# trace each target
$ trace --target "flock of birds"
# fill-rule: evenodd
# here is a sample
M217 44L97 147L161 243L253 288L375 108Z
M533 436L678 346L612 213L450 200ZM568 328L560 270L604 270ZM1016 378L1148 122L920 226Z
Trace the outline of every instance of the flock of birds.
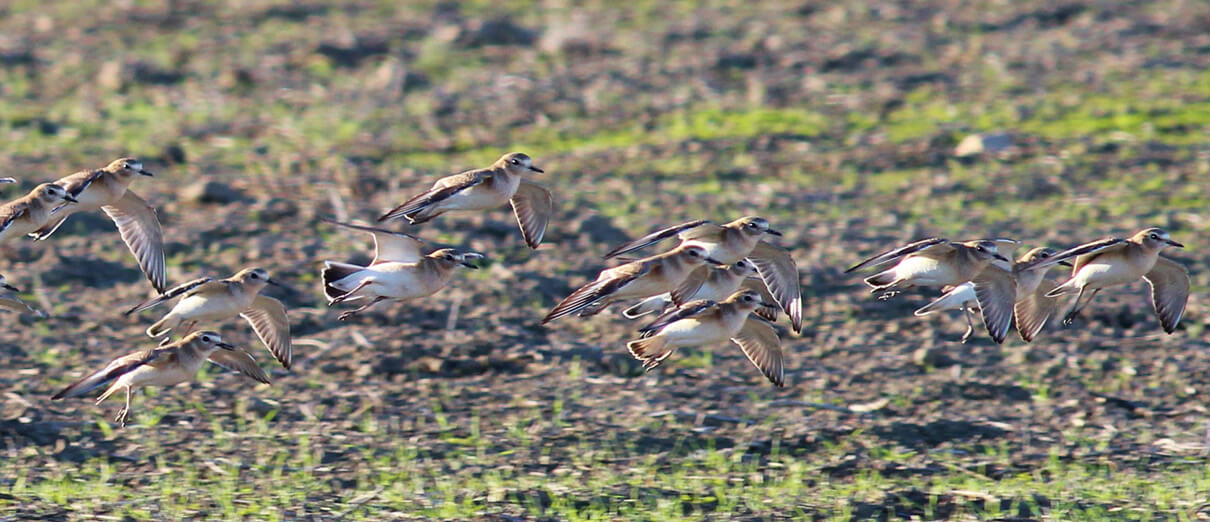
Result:
M773 325L784 312L793 331L802 331L802 301L798 269L789 251L767 240L781 234L764 218L749 215L721 225L700 219L661 229L615 248L603 257L624 260L572 292L542 319L542 325L568 316L589 317L616 303L634 303L622 312L629 319L656 315L626 346L648 371L657 367L679 348L733 341L770 383L784 387L784 363L779 334ZM100 169L84 171L36 187L27 195L0 206L0 243L24 236L47 240L72 213L99 210L107 213L157 294L125 312L133 315L179 297L175 305L145 331L160 345L118 357L52 396L53 400L85 396L105 386L97 404L122 391L126 402L114 420L125 426L135 391L144 386L169 386L193 380L204 362L214 363L266 384L270 379L249 353L226 342L213 330L194 331L198 324L242 317L277 361L288 370L292 361L290 326L283 303L260 292L275 282L263 268L246 268L225 279L203 278L167 287L162 232L155 210L128 188L136 176L153 176L135 158L121 158ZM918 316L945 310L962 310L968 326L963 342L974 332L972 314L979 311L991 339L1001 344L1014 324L1023 340L1032 341L1053 314L1060 296L1077 294L1062 322L1068 325L1101 289L1145 279L1151 284L1154 307L1164 331L1172 333L1179 322L1189 294L1189 276L1184 267L1159 255L1165 247L1183 247L1164 230L1149 227L1130 237L1099 240L1061 251L1039 246L1013 262L1006 256L1021 243L1007 238L964 242L931 237L878 254L845 271L890 266L865 280L884 300L910 287L942 287L943 295L915 312ZM364 266L325 260L322 270L323 291L329 305L360 304L338 315L344 321L383 301L401 301L428 297L446 287L458 268L476 269L484 254L450 248L427 250L424 240L409 234L368 225L325 220L333 225L371 234L375 245L373 261ZM415 226L452 211L483 211L511 204L525 244L538 249L555 206L550 191L524 177L541 171L525 153L508 153L491 166L441 178L432 187L379 217L378 222L405 220ZM0 278L0 306L42 314L18 298L17 289ZM673 237L678 244L666 252L639 258L625 257ZM1056 263L1072 265L1072 276L1060 285L1045 275ZM14 178L0 178L0 183L16 183Z

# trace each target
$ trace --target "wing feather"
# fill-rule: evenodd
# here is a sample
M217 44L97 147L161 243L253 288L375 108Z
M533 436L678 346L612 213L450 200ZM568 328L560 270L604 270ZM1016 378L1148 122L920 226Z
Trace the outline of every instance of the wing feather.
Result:
M1151 286L1153 306L1165 332L1170 334L1174 332L1180 321L1185 309L1190 290L1190 279L1187 269L1183 266L1166 258L1160 257L1153 268L1144 277Z
M210 277L202 277L179 285L168 290L157 296L136 305L124 313L124 315L130 315L150 308L181 295L189 295L198 290L204 285L208 283L214 283L218 284L222 283Z
M604 257L608 259L632 252L671 237L676 236L682 233L710 223L708 220L695 220L655 231L647 235L619 246L607 253ZM716 226L713 228L722 228Z
M220 349L213 352L209 355L208 360L213 363L229 370L236 371L259 382L266 384L272 384L268 376L251 355L241 349L229 350Z
M731 340L737 344L752 363L768 380L778 387L784 387L784 368L783 353L780 346L780 338L771 325L757 318L749 317L742 328Z
M850 273L868 266L879 266L890 262L910 254L922 251L922 250L940 245L949 245L949 240L942 238L932 237L913 242L903 246L883 252L868 258L845 270L844 273Z
M163 235L156 211L141 198L128 189L125 194L113 205L102 206L102 210L113 220L119 231L121 237L137 261L140 267L157 292L163 292L166 287L166 268L163 250Z
M476 170L442 178L431 189L413 197L378 218L379 222L400 218L407 218L439 203L463 191L491 180L492 175L490 170Z
M758 273L777 303L790 319L792 329L796 332L802 332L802 296L797 266L789 252L782 248L763 241L759 241L748 257L757 269Z
M258 295L253 302L252 307L240 314L252 327L258 337L270 352L286 369L290 369L292 361L292 348L290 332L290 326L284 305L274 298L262 295Z

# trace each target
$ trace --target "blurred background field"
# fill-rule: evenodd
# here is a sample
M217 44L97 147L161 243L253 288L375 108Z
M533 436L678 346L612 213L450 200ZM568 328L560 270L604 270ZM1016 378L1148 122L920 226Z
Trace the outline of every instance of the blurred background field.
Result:
M9 199L36 184L133 154L158 175L132 187L160 210L172 283L258 264L305 293L275 293L291 309L297 367L282 373L240 322L222 329L275 372L268 388L212 368L195 384L141 395L128 429L109 426L117 405L48 401L52 392L116 353L151 346L142 331L152 319L118 314L150 290L105 217L75 215L50 242L6 244L1 272L53 315L44 321L7 314L0 319L0 518L494 518L498 519L675 518L915 518L1191 519L1206 516L1210 431L1205 404L1210 368L1205 332L1210 190L1210 5L1194 1L657 2L493 2L10 1L0 5L0 160L23 185L3 189ZM772 389L732 345L682 351L657 371L645 375L624 350L635 326L614 314L538 327L543 312L606 264L599 257L622 239L696 217L723 220L760 213L785 232L806 284L806 331L785 337L788 387ZM912 318L924 291L878 303L843 268L895 242L927 236L1020 238L1028 245L1065 246L1158 225L1190 247L1172 255L1192 268L1194 292L1179 332L1162 335L1142 283L1102 294L1074 329L1049 328L1034 344L957 343L964 327L959 315ZM318 286L319 260L368 260L369 242L318 221L322 217L369 220L442 175L483 165L513 149L533 156L559 207L542 250L524 248L508 210L442 218L408 232L487 253L491 268L467 275L430 301L387 306L345 325L324 305Z

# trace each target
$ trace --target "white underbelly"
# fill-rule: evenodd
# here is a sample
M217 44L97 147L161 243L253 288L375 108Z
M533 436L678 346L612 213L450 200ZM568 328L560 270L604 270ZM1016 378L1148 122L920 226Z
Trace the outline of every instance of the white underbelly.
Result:
M372 281L354 295L366 297L382 297L401 300L428 296L445 285L438 279L423 281L415 264L395 263L380 263L340 280L336 286L343 291L350 291L366 280Z
M684 241L683 245L695 245L704 248L707 252L707 257L726 265L733 264L745 258L751 253L751 249L744 251L725 248L723 243L713 243L701 242L694 240Z
M1141 278L1143 274L1127 264L1112 265L1094 262L1081 267L1073 278L1073 284L1078 288L1086 287L1092 289L1103 288L1111 286L1131 283Z
M214 296L204 297L195 295L184 298L171 310L184 320L204 321L226 319L237 315L247 309L250 304L229 296Z
M450 210L481 210L492 209L504 205L509 199L506 195L483 186L477 186L454 195L442 202L439 207Z
M966 281L956 281L957 275L953 269L931 258L910 256L905 258L894 267L895 278L906 281L911 284L919 286L941 286L961 284Z
M716 322L703 323L696 319L683 319L667 326L661 331L660 335L666 338L669 347L698 346L712 344L728 339L733 332L727 332Z

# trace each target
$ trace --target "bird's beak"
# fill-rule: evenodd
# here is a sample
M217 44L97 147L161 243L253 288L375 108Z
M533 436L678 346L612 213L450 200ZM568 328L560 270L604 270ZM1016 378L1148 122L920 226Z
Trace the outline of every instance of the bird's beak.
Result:
M236 350L235 346L225 342L218 342L215 346L221 349L232 351Z
M534 172L540 173L544 173L544 170L535 166L529 166L528 169Z
M725 265L722 262L710 257L706 257L704 260L709 263L716 265Z
M143 169L139 169L139 174L145 176L152 177L154 176L152 172Z
M15 292L20 292L20 290L16 287L10 284L6 283L0 283L0 288L2 288Z
M759 306L765 308L777 309L780 307L776 304L770 303L762 301L759 304Z
M993 257L1002 261L1006 262L1010 262L1009 259L1002 255L998 253L994 254L993 253Z
M70 194L65 194L64 198L63 199L70 202L74 203L78 203L79 202L77 198Z
M779 237L783 236L783 233L777 230L773 229L769 228L771 229L766 229L766 233L776 236L780 236Z
M1067 267L1071 267L1073 266L1071 262L1064 260L1065 261L1060 261L1056 264Z
M1184 245L1174 240L1170 239L1165 239L1165 242L1175 247L1180 248L1184 248Z
M273 279L268 279L266 283L283 289L289 292L297 294L300 292L294 288L283 283L281 283Z
M468 268L477 270L481 268L478 265L471 263L471 260L480 260L485 259L485 256L478 254L462 254L459 259L459 263L463 266Z

